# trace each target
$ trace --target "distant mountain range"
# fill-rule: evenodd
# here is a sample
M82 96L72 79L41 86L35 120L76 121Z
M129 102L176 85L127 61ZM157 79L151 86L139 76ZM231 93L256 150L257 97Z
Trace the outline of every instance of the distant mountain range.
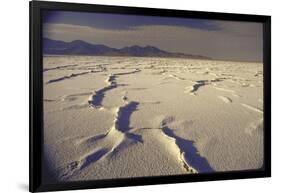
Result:
M119 49L113 48L100 44L91 44L81 40L77 40L70 42L68 42L53 40L47 38L43 38L43 54L48 55L76 55L99 56L124 56L147 57L173 57L182 58L211 59L211 58L204 56L179 53L174 53L165 51L153 46L146 46L142 47L137 45L123 48Z

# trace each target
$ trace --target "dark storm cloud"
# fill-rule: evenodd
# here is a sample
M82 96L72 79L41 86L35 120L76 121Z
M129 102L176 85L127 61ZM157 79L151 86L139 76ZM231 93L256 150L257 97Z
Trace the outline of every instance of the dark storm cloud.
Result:
M44 23L59 23L70 24L94 27L104 29L120 30L124 30L133 29L138 26L157 25L180 26L200 29L209 30L218 30L219 28L218 26L206 20L177 18L165 17L138 16L134 15L107 14L101 13L95 13L63 11L48 11L44 13Z

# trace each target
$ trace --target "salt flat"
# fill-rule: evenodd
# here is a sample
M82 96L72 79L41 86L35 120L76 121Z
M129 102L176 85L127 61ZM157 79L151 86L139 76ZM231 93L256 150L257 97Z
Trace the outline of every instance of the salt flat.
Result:
M256 169L261 168L263 164L263 67L262 63L166 58L116 57L64 56L44 56L43 66L44 73L44 154L49 167L58 180L66 181L168 175Z

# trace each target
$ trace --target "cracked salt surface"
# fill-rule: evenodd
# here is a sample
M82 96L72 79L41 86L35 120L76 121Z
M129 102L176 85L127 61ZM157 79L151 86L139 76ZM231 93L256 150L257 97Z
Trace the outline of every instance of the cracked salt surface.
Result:
M224 61L158 58L102 57L76 56L74 61L71 56L46 57L44 59L44 134L45 138L44 149L49 166L58 180L67 181L168 175L240 170L261 168L263 164L263 124L262 65L258 63L244 63Z

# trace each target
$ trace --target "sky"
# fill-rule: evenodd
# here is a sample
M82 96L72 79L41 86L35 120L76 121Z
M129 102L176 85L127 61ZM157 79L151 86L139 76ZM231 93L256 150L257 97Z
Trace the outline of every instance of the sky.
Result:
M207 56L216 59L247 61L262 61L263 47L262 23L225 21L181 18L163 17L113 14L103 13L96 13L64 11L44 11L43 18L43 36L47 38L69 42L75 40L82 40L94 44L103 44L115 48L119 48L136 45L143 46L149 45L154 46L166 51Z

